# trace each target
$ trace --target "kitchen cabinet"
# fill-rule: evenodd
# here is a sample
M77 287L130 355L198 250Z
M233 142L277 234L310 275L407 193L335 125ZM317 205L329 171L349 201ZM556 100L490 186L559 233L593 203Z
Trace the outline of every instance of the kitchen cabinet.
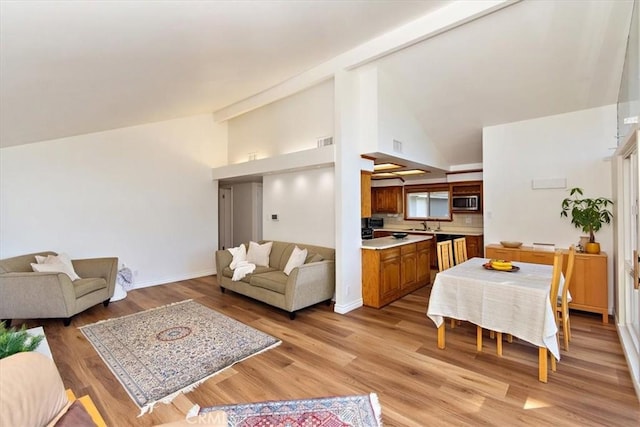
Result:
M361 171L361 218L370 218L372 213L371 202L371 172Z
M483 247L484 249L483 240L483 236L474 236L466 235L465 238L466 242L467 256L468 258L479 257L483 257Z
M414 286L417 282L417 253L416 244L408 244L400 247L401 255L400 263L401 267L401 277L400 288L402 289Z
M430 239L432 240L416 243L416 259L417 263L416 270L417 282L422 283L429 283L432 263L431 256L432 251L430 246L435 243L435 239ZM435 255L435 248L433 252ZM436 264L437 262L437 255L436 257Z
M371 191L371 195L372 213L386 213L397 214L403 212L403 187L399 186L393 186L389 187L373 187Z
M412 292L417 289L430 283L430 270L428 264L422 262L430 258L430 241L423 241L380 250L362 249L362 292L364 305L371 307L379 308L392 302Z
M420 242L424 245L428 246L427 250L429 251L429 259L428 263L429 267L437 269L437 242L435 234L415 233L408 233L411 234L426 236L424 235L433 237L431 240L424 242Z
M576 253L573 275L569 287L572 298L569 308L601 314L603 323L608 323L608 292L607 269L607 256L605 252L598 254ZM511 248L505 248L497 244L492 244L486 246L486 257L515 261L552 265L554 252L535 250L531 247ZM565 255L563 270L566 271L567 258ZM564 250L566 256L568 251Z

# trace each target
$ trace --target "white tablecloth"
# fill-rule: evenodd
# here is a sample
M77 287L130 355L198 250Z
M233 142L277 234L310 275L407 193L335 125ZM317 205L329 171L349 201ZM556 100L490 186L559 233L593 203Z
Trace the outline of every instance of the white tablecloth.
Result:
M521 269L516 272L508 272L487 270L481 266L490 260L482 258L473 258L465 262L437 274L430 295L427 315L439 327L446 317L467 321L493 331L507 333L540 347L546 347L559 361L560 355L556 336L557 330L554 313L549 302L549 293L553 266L518 262L513 263Z

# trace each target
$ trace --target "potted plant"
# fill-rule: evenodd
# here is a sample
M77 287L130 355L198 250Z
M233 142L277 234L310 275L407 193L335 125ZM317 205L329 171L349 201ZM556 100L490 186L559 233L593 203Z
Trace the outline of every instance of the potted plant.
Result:
M577 228L589 234L589 241L585 246L585 252L596 254L600 252L600 247L599 243L595 242L595 232L599 231L604 223L609 224L612 218L612 214L607 207L614 204L611 200L603 197L595 198L581 198L583 195L583 189L575 187L570 190L570 197L566 198L562 201L562 209L561 216L568 217L568 213L571 212L571 223Z
M7 329L4 321L0 323L0 359L10 356L16 353L35 350L44 338L44 335L32 336L26 331L26 327L24 324L21 329L17 331L13 328Z

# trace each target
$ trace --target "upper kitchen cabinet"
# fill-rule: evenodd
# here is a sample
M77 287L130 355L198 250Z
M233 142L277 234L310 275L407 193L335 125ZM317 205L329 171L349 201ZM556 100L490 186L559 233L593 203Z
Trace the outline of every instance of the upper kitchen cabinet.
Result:
M361 171L361 218L367 218L371 217L372 211L372 205L371 182L371 172Z
M371 208L373 213L380 213L397 214L403 212L403 191L402 186L391 186L387 187L373 187L371 190Z
M405 219L412 220L426 220L447 221L451 221L450 194L449 184L431 184L427 185L415 185L405 186Z

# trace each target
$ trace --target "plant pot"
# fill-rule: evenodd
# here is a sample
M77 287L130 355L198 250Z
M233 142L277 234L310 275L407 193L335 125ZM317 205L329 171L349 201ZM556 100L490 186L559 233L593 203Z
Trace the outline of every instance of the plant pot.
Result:
M600 244L596 242L592 242L594 243L586 243L585 248L585 252L591 254L599 254L600 252Z

